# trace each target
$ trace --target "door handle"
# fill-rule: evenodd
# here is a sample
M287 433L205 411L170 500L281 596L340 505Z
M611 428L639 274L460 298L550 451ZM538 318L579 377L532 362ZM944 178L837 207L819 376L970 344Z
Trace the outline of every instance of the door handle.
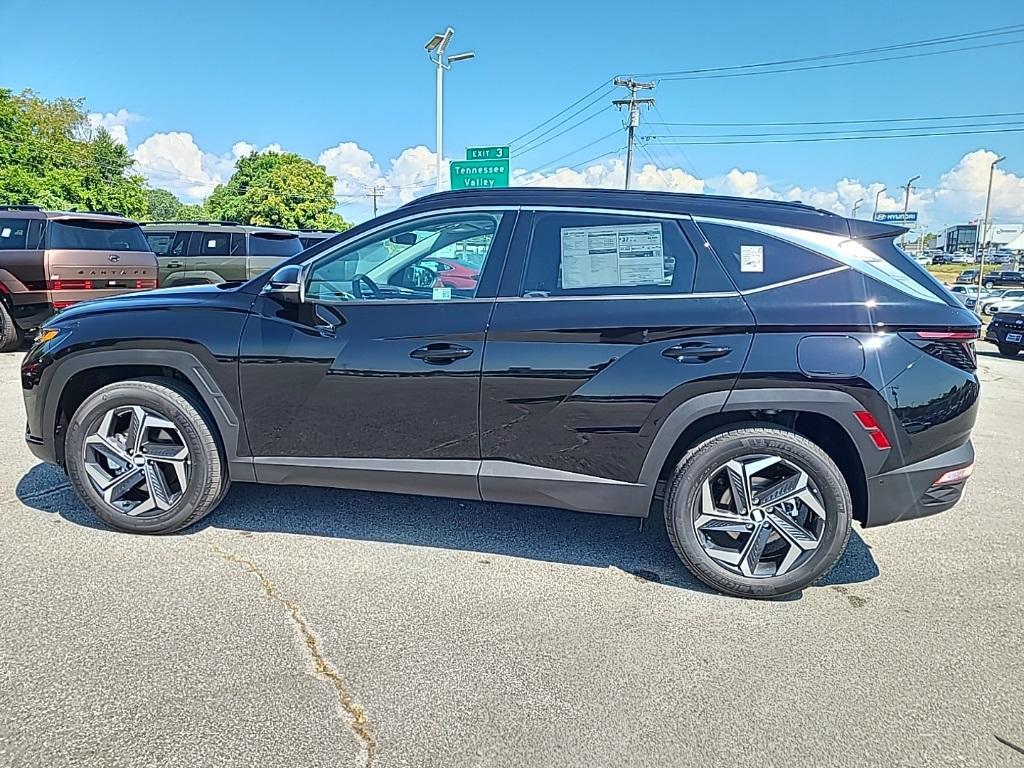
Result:
M168 268L180 268L184 266L182 262L178 261L174 261L172 262L168 262L165 266Z
M672 358L681 363L702 363L726 356L732 351L730 347L720 346L711 346L701 342L685 342L665 349L662 354L667 357Z
M416 349L410 352L410 357L431 364L447 364L459 359L465 359L474 353L473 349L452 344L442 343L433 343Z

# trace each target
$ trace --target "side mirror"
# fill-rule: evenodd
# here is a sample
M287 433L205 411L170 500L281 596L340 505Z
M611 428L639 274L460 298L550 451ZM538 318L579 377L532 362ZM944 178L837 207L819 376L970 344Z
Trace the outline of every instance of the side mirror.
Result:
M402 232L395 235L390 238L389 239L391 243L409 246L415 245L418 240L418 237L415 232Z
M305 268L299 265L287 265L275 271L266 285L263 292L281 301L295 303L302 303L304 299Z
M407 288L429 288L433 286L438 278L438 274L433 270L423 265L410 265L400 273L401 277L401 286Z

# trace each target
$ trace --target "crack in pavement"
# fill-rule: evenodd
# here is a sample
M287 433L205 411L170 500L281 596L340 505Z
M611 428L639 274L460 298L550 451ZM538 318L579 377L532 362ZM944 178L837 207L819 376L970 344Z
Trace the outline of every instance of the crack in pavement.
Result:
M378 749L376 740L369 727L366 712L352 697L346 687L343 679L322 652L317 638L302 615L298 605L280 594L272 581L251 561L213 544L210 549L217 555L228 562L242 566L244 570L256 576L263 591L268 597L284 607L292 622L298 630L318 673L334 687L340 707L350 718L350 727L360 742L364 751L366 768L372 768Z

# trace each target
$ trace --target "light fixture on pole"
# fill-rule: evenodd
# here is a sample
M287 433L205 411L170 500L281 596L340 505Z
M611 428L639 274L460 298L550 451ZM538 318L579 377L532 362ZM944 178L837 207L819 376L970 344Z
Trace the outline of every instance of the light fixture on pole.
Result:
M852 209L851 218L856 218L858 208L864 202L863 198L857 200L854 204Z
M878 210L878 204L880 196L886 191L886 187L884 186L878 190L875 196L874 206L872 216L873 221Z
M904 188L905 194L903 213L903 222L904 226L906 223L909 204L909 198L913 183L922 177L918 175L908 180L908 181ZM901 241L901 247L906 247L906 232L904 232Z
M994 171L997 164L1006 159L1006 156L999 156L991 162L984 215L980 224L977 237L980 240L987 236ZM984 273L986 250L982 247L978 278L978 296L980 302L980 293L982 289ZM986 244L983 241L982 246Z
M471 52L456 54L446 57L445 53L454 33L454 28L448 27L444 33L434 34L424 46L431 60L436 66L436 190L441 192L443 181L442 175L443 163L443 79L444 71L450 68L454 63L471 59L475 57L475 53Z

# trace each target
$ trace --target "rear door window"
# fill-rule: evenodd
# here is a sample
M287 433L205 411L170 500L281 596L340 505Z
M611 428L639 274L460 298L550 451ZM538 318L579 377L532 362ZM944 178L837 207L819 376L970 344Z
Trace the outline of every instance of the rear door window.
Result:
M28 219L0 219L0 250L18 250L25 249L27 241Z
M303 247L297 235L285 235L250 233L249 256L263 256L286 257L292 256L301 252Z
M216 232L218 233L203 232L199 234L199 255L212 256L229 255L230 249L230 241L231 237L229 233Z
M168 254L175 239L175 232L160 232L158 233L147 233L146 237L151 249L156 255L161 256Z
M94 250L109 251L150 251L150 247L140 227L136 224L117 222L82 220L52 220L48 222L46 236L46 247L52 249Z
M524 297L575 296L619 296L691 292L693 284L696 258L676 220L624 215L568 211L538 212L535 217L521 292Z

